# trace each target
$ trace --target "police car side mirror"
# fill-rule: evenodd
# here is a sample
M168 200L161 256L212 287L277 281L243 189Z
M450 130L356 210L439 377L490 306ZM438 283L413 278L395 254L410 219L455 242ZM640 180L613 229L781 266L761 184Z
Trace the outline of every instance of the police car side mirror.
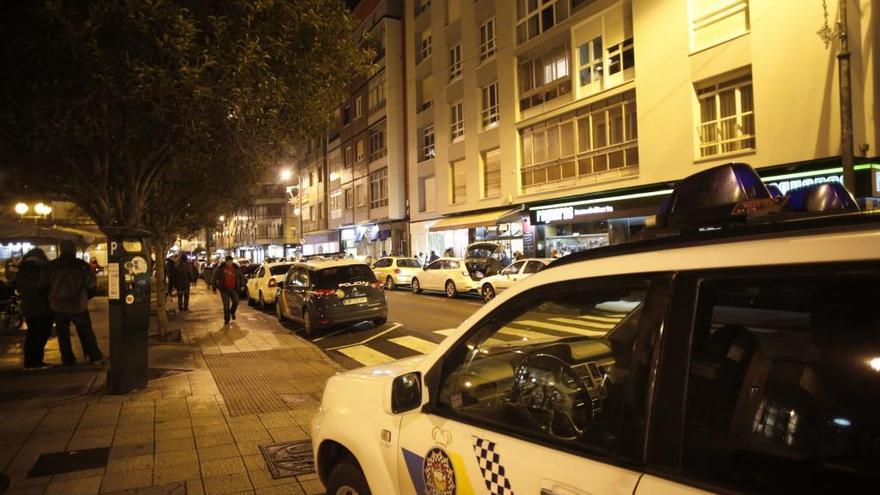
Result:
M417 372L411 372L395 378L392 384L391 399L391 409L394 414L397 414L418 408L421 404L422 400L421 377L421 373Z

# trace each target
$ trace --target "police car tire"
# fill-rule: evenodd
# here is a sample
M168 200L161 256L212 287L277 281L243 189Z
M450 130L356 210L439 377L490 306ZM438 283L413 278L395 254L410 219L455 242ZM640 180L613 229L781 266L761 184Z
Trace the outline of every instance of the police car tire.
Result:
M347 458L342 460L332 468L327 481L327 489L326 493L329 495L346 494L350 492L344 490L346 487L359 495L371 495L370 489L363 473L356 463Z

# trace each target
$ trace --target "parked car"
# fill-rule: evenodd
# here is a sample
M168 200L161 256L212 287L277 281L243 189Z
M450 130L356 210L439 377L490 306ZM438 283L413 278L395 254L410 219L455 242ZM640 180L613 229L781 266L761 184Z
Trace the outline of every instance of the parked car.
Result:
M443 291L450 299L460 294L479 290L479 279L475 279L465 266L465 260L461 258L444 258L435 260L411 278L411 289L413 293L420 294L424 290Z
M490 301L500 292L507 289L515 283L541 270L552 261L552 259L542 258L527 258L515 262L502 270L499 274L487 277L482 279L480 293L486 302Z
M564 256L503 293L473 314L429 354L335 375L327 382L319 411L312 419L311 435L316 472L329 493L554 493L679 494L726 493L861 493L880 483L880 401L880 323L875 306L880 297L880 213L831 210L795 215L768 213L789 200L773 201L759 180L755 193L725 201L711 198L726 191L694 187L705 199L687 198L692 216L673 207L674 218L658 223L666 235ZM841 192L839 185L820 184L807 205Z
M385 324L387 320L387 304L382 286L368 265L356 260L316 258L316 259L293 263L281 283L276 300L276 314L279 321L290 320L301 322L308 337L313 337L320 331L336 325L365 321L371 321L377 326Z
M372 266L373 272L378 280L383 282L386 290L392 290L401 285L409 285L413 276L422 271L422 266L416 258L408 257L387 257L377 260Z
M256 305L261 309L265 310L269 306L275 304L277 288L278 282L282 280L293 263L284 263L264 263L260 265L255 269L247 280L246 289L246 295L248 303L252 306Z
M470 244L466 250L465 262L467 269L470 273L471 277L477 280L497 274L511 262L506 256L503 246L499 243L482 241Z

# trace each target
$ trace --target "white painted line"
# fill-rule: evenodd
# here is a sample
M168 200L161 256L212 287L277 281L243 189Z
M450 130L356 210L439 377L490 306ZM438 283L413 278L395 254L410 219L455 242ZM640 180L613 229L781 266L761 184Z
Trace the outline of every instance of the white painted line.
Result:
M436 330L434 332L442 335L449 336L457 331L457 329L453 328L452 329L448 329Z
M423 354L426 354L432 351L437 345L436 343L413 336L404 336L388 339L389 341L407 348L414 350Z
M402 326L402 324L396 323L387 329L377 334L362 341L356 343L339 346L329 348L326 350L336 350L365 344L375 339L396 329Z
M395 359L385 354L364 345L356 345L341 349L337 351L356 361L366 366L384 364L395 360Z

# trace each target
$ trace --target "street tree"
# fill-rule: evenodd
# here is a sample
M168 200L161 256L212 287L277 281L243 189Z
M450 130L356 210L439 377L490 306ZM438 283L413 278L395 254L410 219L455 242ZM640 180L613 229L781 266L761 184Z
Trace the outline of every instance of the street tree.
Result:
M0 80L0 159L22 192L74 201L102 227L143 227L146 210L168 180L167 169L177 163L222 167L237 163L260 164L270 162L286 142L314 135L327 126L351 79L369 70L370 49L363 49L351 35L353 24L341 0L92 0L86 3L58 0L13 0L5 3L0 22L0 55L4 72ZM193 157L206 148L227 155L221 160L199 162Z

